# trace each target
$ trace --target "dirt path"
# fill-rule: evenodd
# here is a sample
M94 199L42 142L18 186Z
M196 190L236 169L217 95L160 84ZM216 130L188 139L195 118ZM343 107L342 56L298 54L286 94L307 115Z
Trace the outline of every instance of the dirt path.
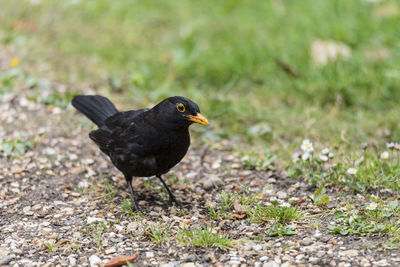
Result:
M90 127L87 120L70 109L47 106L30 100L22 93L5 95L0 106L0 137L4 140L30 141L34 146L21 155L0 158L0 263L7 266L96 266L117 255L139 254L136 266L314 266L397 266L400 262L399 250L385 250L380 246L386 239L373 234L367 237L352 236L344 237L327 233L327 226L332 224L333 212L339 203L338 199L352 201L364 201L362 196L341 195L333 189L329 193L331 201L327 207L315 207L308 198L315 190L306 183L290 179L272 171L253 171L244 169L237 154L231 151L229 143L209 144L196 147L197 139L184 161L170 172L169 180L176 195L184 204L185 211L169 206L167 196L156 179L138 179L133 182L140 201L147 214L133 214L129 212L128 193L124 179L90 141L87 136ZM291 236L269 237L264 233L273 225L271 221L253 222L247 217L240 219L224 214L211 219L208 206L218 209L221 204L221 192L257 197L257 203L267 203L274 199L288 200L304 214L301 218L292 222L296 235ZM179 241L179 234L182 228L194 229L206 226L213 227L213 231L227 236L235 241L226 250L188 245ZM161 244L157 244L152 228L157 232Z

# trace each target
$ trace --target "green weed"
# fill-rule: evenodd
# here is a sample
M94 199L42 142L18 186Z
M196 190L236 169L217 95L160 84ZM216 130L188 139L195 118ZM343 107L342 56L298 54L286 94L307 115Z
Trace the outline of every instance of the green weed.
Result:
M202 227L200 228L190 229L182 228L184 229L179 229L177 237L178 241L185 244L189 244L194 246L207 247L205 248L211 247L215 247L220 249L225 250L231 246L232 246L233 242L229 237L221 233L217 232L211 227Z
M152 241L157 244L159 245L165 243L169 241L171 237L171 234L170 225L164 225L160 223L156 226L152 225L149 227L149 235Z

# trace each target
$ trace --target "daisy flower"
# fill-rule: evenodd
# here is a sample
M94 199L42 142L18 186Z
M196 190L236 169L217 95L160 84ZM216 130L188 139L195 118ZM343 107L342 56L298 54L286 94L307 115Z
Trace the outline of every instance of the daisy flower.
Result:
M400 146L397 142L396 144L395 142L394 149L399 150L400 150Z
M296 163L298 161L301 154L301 152L302 151L298 150L296 152L292 154L292 159L293 163Z
M308 153L304 153L301 157L302 160L305 161L309 159L310 158L310 154Z
M394 148L395 147L395 143L393 142L388 142L390 143L386 143L386 147L389 148Z
M301 147L302 150L306 152L312 152L313 150L313 146L312 141L311 143L309 139L304 139L306 140L303 140Z
M389 158L389 152L387 151L385 151L381 153L380 158L384 160L388 160Z
M357 169L353 168L349 168L347 171L348 174L355 175L357 173Z
M320 160L325 162L329 160L327 159L329 159L327 155L321 154L319 156Z
M376 209L378 206L378 204L373 202L374 203L370 203L366 208L368 210L372 210L370 211L376 210Z
M330 152L329 148L325 148L320 152L325 155L326 155L330 153Z

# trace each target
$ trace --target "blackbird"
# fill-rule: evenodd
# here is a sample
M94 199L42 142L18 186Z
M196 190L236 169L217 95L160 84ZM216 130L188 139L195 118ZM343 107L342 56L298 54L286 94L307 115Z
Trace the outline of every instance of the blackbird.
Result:
M208 126L209 122L200 112L199 106L187 98L180 96L169 97L150 109L143 109L119 112L110 100L100 95L78 95L73 98L72 105L97 125L98 129L90 132L89 137L97 144L101 151L108 155L112 162L125 176L133 202L132 210L141 210L135 198L131 182L133 177L147 177L155 175L162 183L168 192L170 201L179 204L175 197L161 176L166 173L173 167L182 160L190 145L189 127L193 122Z

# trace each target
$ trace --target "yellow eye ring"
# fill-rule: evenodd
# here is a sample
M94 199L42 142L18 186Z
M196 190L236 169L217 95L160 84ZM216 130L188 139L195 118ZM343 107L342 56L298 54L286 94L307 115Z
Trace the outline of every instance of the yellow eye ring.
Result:
M182 113L183 112L185 112L185 106L183 104L179 103L180 104L176 104L178 105L176 106L178 111Z

